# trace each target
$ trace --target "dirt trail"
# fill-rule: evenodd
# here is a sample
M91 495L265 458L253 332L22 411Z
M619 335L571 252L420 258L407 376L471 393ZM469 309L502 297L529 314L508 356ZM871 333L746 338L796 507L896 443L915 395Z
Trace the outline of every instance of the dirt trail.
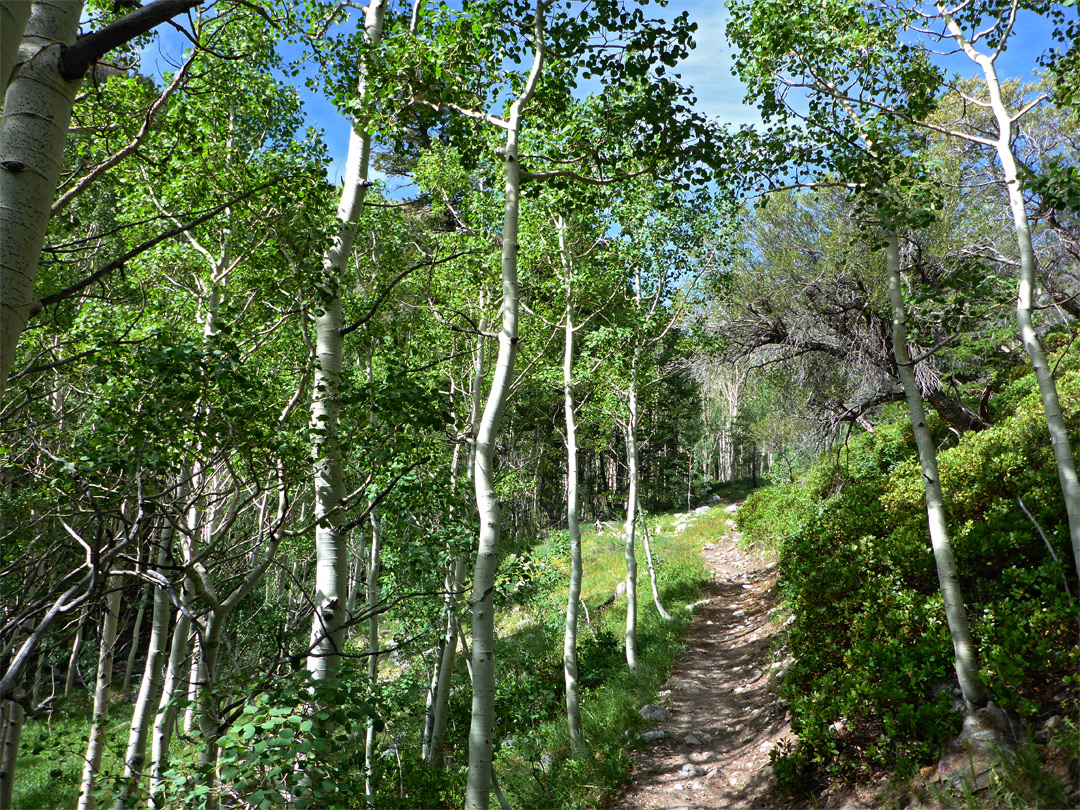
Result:
M714 573L705 604L698 607L686 637L687 647L657 702L667 711L667 717L653 722L648 731L664 731L664 736L633 753L633 781L616 806L621 810L687 810L723 808L747 810L791 805L774 792L769 752L780 740L791 737L789 716L778 700L771 653L772 637L781 629L768 618L777 601L775 565L738 547L738 534L733 530L706 546L702 554Z

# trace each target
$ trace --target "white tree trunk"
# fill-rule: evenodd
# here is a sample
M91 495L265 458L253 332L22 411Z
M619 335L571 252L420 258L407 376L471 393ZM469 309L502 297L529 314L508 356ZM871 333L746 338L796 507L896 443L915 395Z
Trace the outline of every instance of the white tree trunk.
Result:
M980 707L986 704L986 692L979 680L975 645L971 635L949 538L937 464L937 451L926 423L922 396L908 352L906 340L906 319L900 274L898 238L890 235L887 246L887 259L893 332L893 350L908 406L912 428L916 439L925 491L929 529L947 621L953 643L955 670L966 702L973 707Z
M80 81L66 82L59 74L59 57L63 48L75 42L83 3L77 0L66 2L34 3L17 58L22 64L7 89L0 126L0 395L2 399L20 336L37 304L34 288L39 258L62 165L71 112Z
M518 293L518 236L520 181L518 146L522 125L522 109L532 96L544 62L543 25L543 1L537 0L534 16L534 62L523 91L511 106L504 154L505 176L505 200L501 266L502 294L499 346L490 389L478 429L474 467L474 485L480 526L474 572L472 607L472 670L473 690L465 810L488 810L493 759L495 668L493 596L498 560L501 525L500 507L494 490L493 463L498 428L508 397L514 371L518 338L519 306Z
M109 696L112 679L114 650L121 591L119 577L110 576L105 587L109 591L105 604L106 609L101 628L97 677L94 697L93 720L88 743L77 810L94 810L97 806L96 798L92 794L100 767L105 741L105 729L109 714Z
M173 632L165 678L154 724L151 757L150 809L157 810L165 805L159 793L163 788L164 774L169 768L170 761L169 752L172 733L176 722L177 710L173 702L184 681L188 653L190 629L190 618L184 610L178 610ZM182 588L180 594L181 604L186 604L186 591Z
M74 683L77 672L77 664L81 646L84 628L87 618L86 608L84 608L77 626L68 662L68 666L65 678L64 693L65 698L70 697L74 687Z
M372 539L367 576L366 604L369 615L368 624L368 678L373 692L378 683L378 654L380 649L378 605L379 601L379 586L378 581L381 563L381 552L382 536L381 513L377 506L371 512ZM375 735L374 720L370 719L367 725L365 743L365 791L368 796L373 796L375 760Z
M151 596L152 587L148 585L141 591L130 642L121 689L121 693L125 701L131 701L130 688L134 665L139 649L139 640L141 632L141 628L145 612L145 607Z
M0 4L0 100L3 99L12 76L12 72L18 60L18 53L22 38L31 13L31 2L27 0L3 0Z
M575 753L582 754L587 750L581 727L580 693L577 648L580 600L583 572L579 515L579 471L573 379L574 331L572 297L572 262L566 247L564 218L560 216L557 220L561 261L565 278L566 300L563 367L564 411L567 451L567 522L570 539L571 566L564 633L563 657L568 729L571 745Z
M153 590L153 605L151 615L151 634L142 678L133 711L127 748L124 760L124 780L116 799L115 810L123 810L131 805L128 800L137 793L139 784L143 778L147 738L151 720L161 691L163 668L170 616L169 594L164 587L156 586ZM161 533L157 562L157 574L164 578L172 541L173 526L167 522Z
M183 731L185 735L190 735L194 727L197 714L197 694L202 653L202 647L197 633L192 633L190 643L191 651L188 676L186 682L187 696L186 694L187 704L184 715L183 724Z
M13 800L14 778L16 772L18 752L24 718L24 709L20 704L12 700L2 700L0 704L0 810L14 810Z
M651 539L645 512L639 506L638 511L641 518L644 545L646 553L647 563L655 606L660 616L666 621L671 622L672 618L663 607L660 597L658 586L658 582L651 552Z
M1042 401L1053 448L1058 476L1066 507L1070 539L1076 568L1080 573L1080 486L1075 459L1061 410L1055 380L1033 324L1032 315L1036 264L1027 210L1013 150L1013 124L1017 117L1010 114L1003 100L995 63L997 53L990 55L979 53L966 38L952 16L939 4L937 8L953 38L971 60L977 63L983 71L991 108L999 129L995 147L1001 163L1018 242L1020 265L1020 277L1017 300L1017 323L1021 339L1034 370Z
M446 628L438 662L433 677L431 717L425 740L424 760L431 766L440 767L444 764L445 736L448 719L449 699L457 653L457 640L461 632L459 608L466 571L466 560L463 554L457 554L450 563L445 580L446 594L444 601ZM483 333L487 330L486 297L482 292L479 299L480 316L472 369L470 384L470 408L468 441L469 453L466 476L470 483L474 483L476 436L481 413L483 381L485 374L485 357L486 339ZM457 446L455 451L452 481L456 481Z
M636 381L632 379L628 396L628 404L629 414L625 429L628 475L627 513L624 531L626 569L626 586L627 608L625 638L625 649L628 667L632 673L638 673L639 667L636 632L637 628L637 567L635 543L636 514L638 498L638 456L636 440L637 399Z
M320 313L316 318L316 360L311 422L314 435L314 475L316 531L316 587L310 647L307 668L316 679L326 679L337 665L344 640L348 587L347 539L340 507L344 498L343 468L337 433L340 376L343 356L341 287L356 234L356 224L366 195L371 136L355 125L351 128L344 184L337 212L338 230L322 261L322 273L319 285ZM376 44L381 39L386 0L370 0L365 20L366 38ZM366 80L361 76L358 89L360 95L365 94Z

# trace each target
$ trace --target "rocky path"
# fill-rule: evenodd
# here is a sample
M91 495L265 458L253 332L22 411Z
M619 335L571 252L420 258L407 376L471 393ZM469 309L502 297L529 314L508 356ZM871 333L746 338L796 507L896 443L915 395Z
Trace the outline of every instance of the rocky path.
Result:
M620 810L723 808L738 810L789 806L773 793L769 751L781 740L791 737L788 713L777 699L775 674L779 666L772 658L772 638L780 629L769 617L777 602L775 565L738 547L738 534L733 530L704 548L703 555L714 574L706 602L699 605L687 635L687 647L666 687L659 693L657 718L642 738L644 747L633 754L633 780L617 805Z

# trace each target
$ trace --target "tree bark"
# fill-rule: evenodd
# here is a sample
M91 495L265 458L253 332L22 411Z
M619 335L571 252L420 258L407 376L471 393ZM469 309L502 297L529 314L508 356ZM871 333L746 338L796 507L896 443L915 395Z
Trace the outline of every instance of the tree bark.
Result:
M338 439L339 388L343 354L341 286L356 235L356 223L362 210L367 188L371 137L354 123L351 129L344 184L337 212L338 230L323 258L319 292L322 308L316 318L317 341L311 423L314 440L314 475L316 531L316 587L310 647L307 668L315 679L326 679L338 665L345 636L344 627L348 594L347 540L341 508L344 497L343 466ZM366 38L373 44L381 39L386 0L370 0L365 19ZM361 74L357 93L364 96L367 78Z
M378 680L378 655L380 648L378 603L379 599L379 577L381 562L382 530L381 512L377 506L371 512L370 519L372 530L372 538L367 576L366 606L369 614L368 625L368 677L372 692L376 688ZM366 730L365 747L365 790L368 796L374 796L375 744L375 734L374 719L369 719Z
M953 17L938 3L937 8L950 34L968 57L982 69L992 111L998 128L997 138L994 145L1001 164L1018 243L1020 263L1020 276L1016 307L1018 330L1026 352L1033 367L1044 409L1067 514L1070 539L1076 568L1080 573L1080 486L1075 459L1062 413L1054 378L1032 320L1036 264L1026 204L1013 150L1012 136L1015 117L1010 114L1004 103L995 64L997 53L990 55L979 53L965 36Z
M627 573L625 582L626 586L627 608L625 638L625 650L628 667L632 673L638 673L639 669L637 646L637 567L635 543L636 517L638 490L638 456L636 439L637 398L636 381L632 380L628 394L628 405L629 413L625 428L625 434L628 470L627 516L624 528L625 558Z
M637 510L641 518L643 538L652 592L655 606L660 616L667 622L671 622L672 618L663 607L659 593L658 582L652 555L651 550L651 541L650 534L647 523L647 517L644 511L639 507Z
M94 698L93 717L83 772L78 806L78 810L95 810L98 802L93 794L105 744L105 729L109 714L109 695L111 687L116 630L121 593L119 577L110 576L106 583L107 595L105 603L106 609L101 628L97 676Z
M887 245L887 259L889 282L889 294L892 311L892 330L893 350L908 405L911 423L917 444L925 491L929 529L947 621L953 643L955 670L966 702L973 707L980 707L986 704L986 693L978 677L976 648L970 632L947 528L944 505L937 464L937 451L926 423L922 396L908 352L906 340L906 319L900 275L898 238L890 235Z
M139 650L139 641L146 603L151 599L152 586L147 585L141 591L129 647L121 689L121 693L125 702L131 699L130 691L135 659Z
M518 339L519 299L517 268L520 179L518 143L522 128L522 109L532 96L544 62L543 1L537 0L534 15L534 61L523 91L510 107L504 158L505 174L505 200L502 242L502 322L499 337L499 348L491 386L478 429L474 467L474 483L480 527L474 573L472 605L472 668L473 690L465 810L488 810L493 759L495 668L493 595L498 561L501 526L500 506L494 488L493 464L496 438L513 377Z
M68 663L67 671L65 676L64 697L69 698L74 688L74 683L78 669L77 664L81 646L84 628L87 618L87 610L84 608L77 626Z
M161 691L165 648L168 633L170 614L169 594L165 588L159 585L153 588L153 605L151 615L151 635L142 677L132 716L128 744L124 760L123 782L117 796L114 810L123 810L131 805L129 801L138 791L138 785L143 779L147 739L151 719ZM158 576L164 578L172 543L173 525L166 522L161 534L156 566ZM128 669L130 673L130 656Z
M1 700L0 705L0 810L13 810L13 792L19 745L24 718L23 706L13 700Z
M563 657L568 729L572 749L579 755L587 751L582 731L580 705L581 701L577 652L580 601L583 573L579 516L579 474L577 432L573 388L574 329L572 295L573 265L567 249L565 236L566 222L560 215L557 219L560 255L565 279L566 303L564 334L563 381L567 455L567 524L570 537L570 549L571 565L564 634Z
M18 61L18 52L23 35L31 14L31 3L27 0L3 0L0 4L0 100L2 100L12 77L12 73Z
M183 682L187 663L190 629L190 619L186 610L178 610L174 626L165 678L154 724L151 755L150 808L154 810L165 807L161 794L164 784L164 774L169 768L169 753L172 734L176 723L177 709L173 702ZM181 604L186 605L186 590L182 587L180 593Z
M49 218L49 213L60 174L72 108L79 81L67 82L59 74L59 55L76 40L83 3L76 2L34 3L17 58L22 64L7 89L0 126L0 399L4 393L20 335L37 306L34 290L37 268Z

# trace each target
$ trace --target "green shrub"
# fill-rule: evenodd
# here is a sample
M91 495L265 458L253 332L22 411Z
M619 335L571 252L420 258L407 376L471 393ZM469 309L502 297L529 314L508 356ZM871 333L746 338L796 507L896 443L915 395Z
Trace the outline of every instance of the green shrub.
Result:
M779 545L781 590L794 617L786 638L794 660L782 689L792 708L797 743L773 753L775 772L786 791L812 790L821 776L841 774L863 767L910 768L933 761L960 723L939 685L954 681L953 652L943 611L927 529L923 482L907 423L900 421L852 439L843 450L828 455L805 477L801 492L792 487L774 488L750 498L739 514L740 525L762 543L785 533ZM1065 595L1064 578L1077 593L1064 507L1037 390L1030 376L1010 383L1000 399L1011 407L991 429L963 436L960 442L939 454L939 463L955 556L980 658L981 674L995 703L1031 714L1077 666L1075 604ZM1080 373L1063 362L1057 384L1075 447L1080 427ZM1063 564L1054 563L1037 529L1019 507L1020 496Z

